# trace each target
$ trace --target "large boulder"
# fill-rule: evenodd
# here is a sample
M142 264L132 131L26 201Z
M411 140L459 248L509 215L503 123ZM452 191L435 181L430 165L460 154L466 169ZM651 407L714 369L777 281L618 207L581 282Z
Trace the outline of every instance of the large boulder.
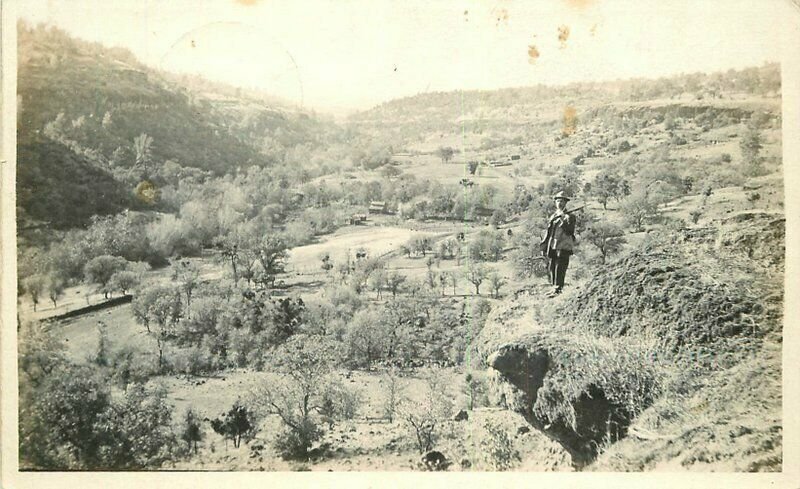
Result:
M554 371L565 367L556 359L569 353L553 345L547 345L545 339L528 338L526 342L517 342L502 346L487 358L487 364L495 373L494 389L496 402L523 415L533 426L561 444L571 455L574 463L580 465L590 462L596 455L598 446L605 441L618 439L624 436L633 416L626 407L608 399L603 386L591 383L578 392L565 392L571 385L562 385Z

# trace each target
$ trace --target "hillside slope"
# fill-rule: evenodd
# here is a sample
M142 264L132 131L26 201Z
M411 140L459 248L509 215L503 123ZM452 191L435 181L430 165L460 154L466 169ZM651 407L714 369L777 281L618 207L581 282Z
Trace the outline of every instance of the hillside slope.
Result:
M761 471L781 470L782 425L781 416L781 342L783 255L774 243L783 243L784 217L753 210L678 232L656 234L618 261L599 268L587 282L555 300L544 302L534 288L494 311L478 341L479 348L495 376L495 401L523 414L532 425L560 442L570 453L579 469L630 471L661 469Z
M37 136L18 143L18 156L17 181L18 222L33 225L43 222L57 227L75 227L89 221L92 216L119 212L134 204L130 190L117 180L107 171L94 165L83 156L75 153L59 142Z
M333 123L293 109L273 105L272 101L247 93L237 97L235 88L214 93L215 84L181 86L181 77L159 72L140 63L128 51L74 39L59 29L44 26L30 27L21 22L18 29L18 144L20 148L18 187L22 217L50 223L57 229L84 224L92 214L114 214L132 193L140 178L155 175L166 162L221 175L254 165L265 166L280 163L287 152L301 145L308 151L340 136L341 129ZM75 205L70 216L60 216L56 195L81 195L82 180L96 177L104 188L109 176L126 185L87 205ZM138 147L136 140L145 134L150 138L148 144ZM47 169L63 167L54 174Z

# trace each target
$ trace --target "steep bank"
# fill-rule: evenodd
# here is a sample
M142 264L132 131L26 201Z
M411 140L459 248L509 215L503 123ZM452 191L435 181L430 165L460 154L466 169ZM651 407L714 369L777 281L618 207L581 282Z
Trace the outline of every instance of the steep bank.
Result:
M713 223L709 226L655 234L620 260L596 270L585 284L554 300L545 300L535 287L494 311L479 339L479 350L493 374L495 402L520 412L532 425L566 447L579 469L646 470L663 467L710 470L781 470L781 387L780 361L784 222L782 216L760 212L746 212Z

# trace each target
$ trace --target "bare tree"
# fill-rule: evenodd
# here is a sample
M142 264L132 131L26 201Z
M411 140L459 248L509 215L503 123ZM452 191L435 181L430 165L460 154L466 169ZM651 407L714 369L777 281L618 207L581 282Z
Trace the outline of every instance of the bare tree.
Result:
M389 422L389 423L393 423L402 399L402 386L400 382L399 373L395 367L387 370L384 377L386 388L386 398L384 402L384 415Z
M431 450L435 444L437 436L437 428L449 415L452 408L452 403L447 395L446 385L440 375L431 371L426 374L426 387L422 399L404 399L400 409L402 418L414 435L419 453L425 453Z
M455 271L453 271L449 273L448 272L447 276L450 283L452 287L453 294L455 297L456 293L456 288L458 284L459 280L459 274Z
M485 265L479 263L469 266L464 275L467 280L475 286L475 291L476 295L480 295L480 286L487 277L488 275L488 270Z
M488 276L489 284L492 289L494 298L499 298L500 289L508 283L508 281L496 271L494 271Z
M355 398L347 393L343 386L336 385L329 375L338 358L338 351L334 342L320 337L298 334L290 338L273 353L271 360L281 374L280 378L271 379L252 391L253 402L263 408L263 414L278 415L286 431L276 438L276 448L285 459L307 459L309 449L323 434L319 426L323 416L330 419L333 415L344 418L354 416Z
M191 306L191 300L193 292L200 284L200 271L197 265L187 260L182 260L173 268L172 279L180 284L180 287L186 298L186 304L187 314L189 313Z

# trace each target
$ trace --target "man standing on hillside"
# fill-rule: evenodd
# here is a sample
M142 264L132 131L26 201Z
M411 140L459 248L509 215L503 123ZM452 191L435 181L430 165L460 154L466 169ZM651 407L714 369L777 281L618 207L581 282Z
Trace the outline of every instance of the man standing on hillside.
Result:
M567 204L570 200L562 190L554 195L556 210L550 217L546 237L540 246L543 254L548 260L548 269L550 281L554 288L548 295L552 297L561 293L564 285L565 275L575 243L575 234L576 218L567 209Z

